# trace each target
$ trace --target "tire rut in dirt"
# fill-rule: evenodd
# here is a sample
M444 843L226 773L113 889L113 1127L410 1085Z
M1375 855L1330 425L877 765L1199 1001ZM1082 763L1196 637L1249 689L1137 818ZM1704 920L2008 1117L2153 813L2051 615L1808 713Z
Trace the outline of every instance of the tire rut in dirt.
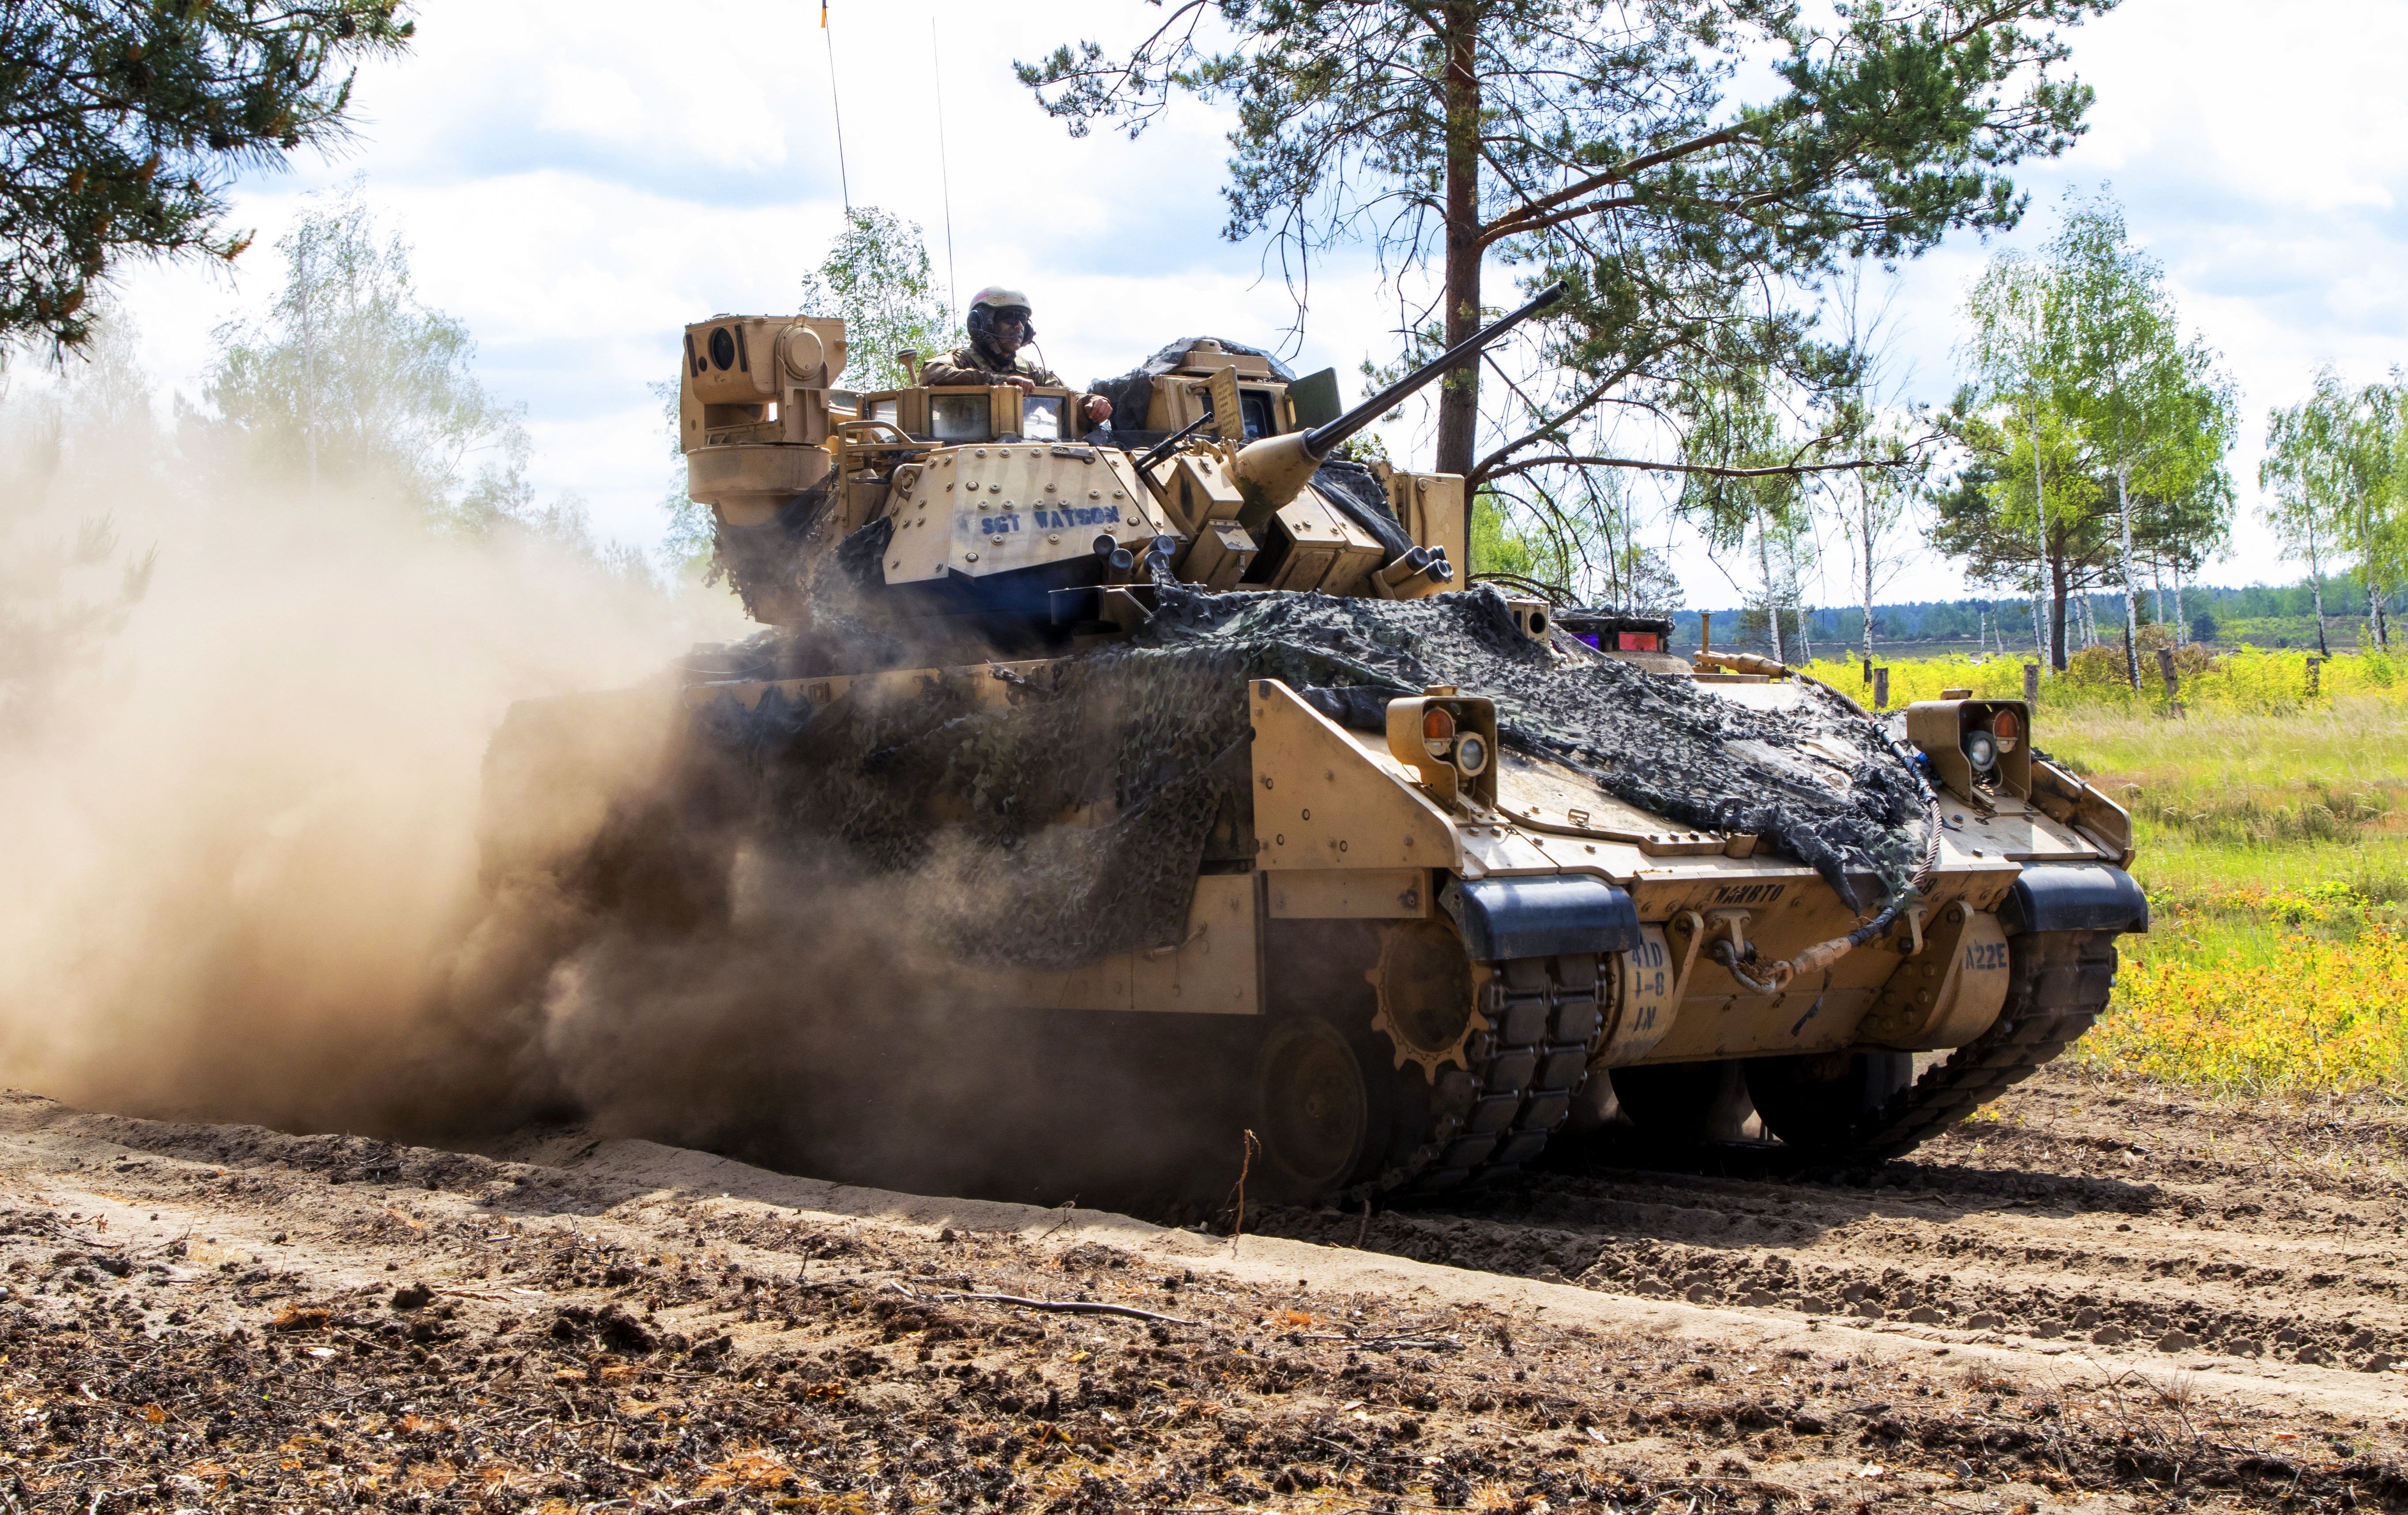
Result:
M2408 1149L2408 1117L2387 1105L2372 1130L2317 1122L2336 1145L2321 1165L2301 1167L2282 1101L2224 1109L2117 1081L2057 1072L2028 1082L1914 1157L1813 1178L1724 1170L1536 1172L1516 1185L1416 1209L1385 1211L1361 1231L1363 1247L1431 1263L1580 1284L1604 1292L1759 1308L1972 1341L2022 1342L2040 1351L2140 1353L2171 1368L2205 1365L2284 1374L2291 1365L2379 1373L2408 1357L2408 1270L2399 1263L2408 1199L2369 1169ZM1261 1219L1252 1229L1353 1246L1356 1218L1291 1212Z

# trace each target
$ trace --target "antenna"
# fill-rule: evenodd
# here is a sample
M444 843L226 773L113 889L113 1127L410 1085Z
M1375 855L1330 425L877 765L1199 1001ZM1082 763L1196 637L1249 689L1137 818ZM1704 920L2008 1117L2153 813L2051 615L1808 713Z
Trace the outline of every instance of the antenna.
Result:
M940 164L940 183L943 193L947 249L949 308L955 322L960 322L951 213L949 177L944 122L939 36L936 19L931 15L932 48L932 72L935 87Z
M839 165L840 186L849 217L852 209L849 189L849 175L846 164L841 122L840 102L838 92L837 71L833 50L833 39L828 19L828 0L822 0L821 28L825 41L830 79L832 111L835 121Z

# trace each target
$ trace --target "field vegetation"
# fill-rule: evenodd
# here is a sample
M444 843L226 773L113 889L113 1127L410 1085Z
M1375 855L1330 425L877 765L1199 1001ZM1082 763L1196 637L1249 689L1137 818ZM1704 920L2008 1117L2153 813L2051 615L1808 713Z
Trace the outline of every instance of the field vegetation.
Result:
M2133 868L2154 902L2151 936L2124 938L2125 965L2110 1017L2075 1050L2086 1065L2229 1093L2408 1093L2408 660L2371 653L2324 662L2311 692L2307 653L2248 650L2213 657L2194 647L2178 652L2183 714L2172 715L2160 689L2137 699L2123 682L2120 650L2104 649L2098 671L2080 654L2067 676L2043 680L2034 733L2041 748L2132 810L2138 856ZM1888 665L1892 707L1964 687L1988 697L2020 697L2022 662L1956 657ZM1854 694L1863 694L1861 665L1821 664L1813 672Z

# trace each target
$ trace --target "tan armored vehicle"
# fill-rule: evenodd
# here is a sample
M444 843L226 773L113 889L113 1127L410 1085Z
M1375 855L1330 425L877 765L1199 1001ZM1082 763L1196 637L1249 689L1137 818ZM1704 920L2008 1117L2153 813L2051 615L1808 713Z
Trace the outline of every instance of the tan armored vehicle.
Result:
M1611 1120L1679 1140L1772 1139L1819 1162L1902 1153L2058 1052L2106 1006L2119 933L2147 928L2124 812L2039 753L2024 704L1960 699L1915 706L1889 731L1835 691L1770 664L1670 658L1665 623L1595 615L1562 628L1546 604L1462 586L1466 509L1459 478L1344 463L1340 442L1548 301L1545 296L1343 415L1331 375L1298 380L1265 356L1204 339L1169 349L1114 391L1124 430L1081 435L1077 394L1006 388L838 393L844 332L829 320L724 316L688 328L681 385L692 494L716 513L723 563L767 633L688 663L681 738L644 800L657 835L661 793L709 793L722 839L679 864L694 930L709 929L720 875L745 848L801 850L887 879L943 871L924 925L952 956L958 1025L1034 1014L1219 1050L1162 1075L1184 1092L1221 1082L1228 1119L1260 1139L1254 1193L1352 1203L1495 1179ZM514 786L628 785L556 757L581 707L572 699L517 708L492 758L494 867L576 871L570 844L514 830ZM1914 1053L1948 1053L1914 1079Z

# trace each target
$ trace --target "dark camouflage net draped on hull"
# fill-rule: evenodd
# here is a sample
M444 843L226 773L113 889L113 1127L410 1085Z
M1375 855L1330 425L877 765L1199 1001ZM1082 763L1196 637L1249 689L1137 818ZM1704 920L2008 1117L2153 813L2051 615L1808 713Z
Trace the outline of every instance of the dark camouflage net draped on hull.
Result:
M1683 829L1744 832L1817 869L1855 907L1867 913L1909 886L1925 813L1915 777L1863 716L1837 695L1810 684L1794 709L1762 712L1609 658L1558 659L1520 634L1502 597L1490 588L1403 603L1283 593L1217 594L1163 584L1154 622L1129 640L1050 662L1030 677L976 667L895 700L842 699L823 708L769 695L752 712L724 701L704 719L703 738L738 760L773 840L810 852L840 846L875 870L922 870L946 920L932 923L971 959L1058 968L1180 941L1206 844L1249 784L1247 682L1281 679L1339 723L1378 730L1385 700L1440 683L1495 699L1504 746L1575 768L1609 793ZM753 646L786 668L843 666L825 641L840 628L770 633ZM1005 703L981 704L965 679L999 678L1010 684Z

